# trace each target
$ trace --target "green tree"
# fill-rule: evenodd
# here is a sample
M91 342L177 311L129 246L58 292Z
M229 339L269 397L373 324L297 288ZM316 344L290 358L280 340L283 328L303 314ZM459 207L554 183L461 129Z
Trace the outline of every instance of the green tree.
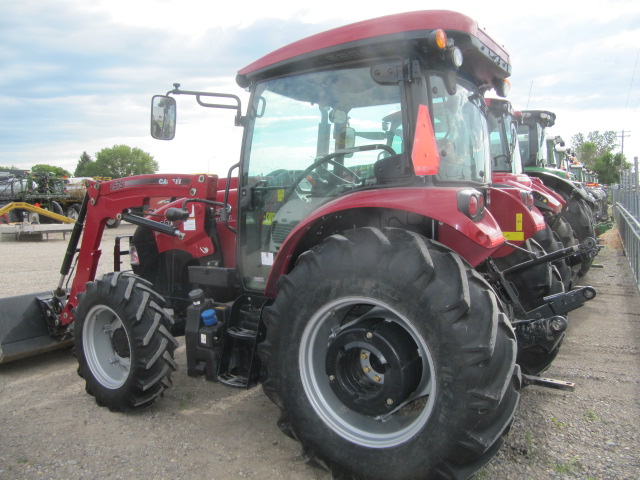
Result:
M595 159L593 169L598 175L599 182L603 184L612 184L619 183L621 171L626 168L630 167L624 155L619 152L615 154L609 151L600 156Z
M85 151L84 151L80 157L75 170L74 176L79 177L84 177L93 176L90 172L94 162L90 155Z
M598 146L593 142L586 141L577 149L575 151L577 158L589 168L591 168L594 166L595 160L598 155Z
M576 153L579 160L590 168L594 167L596 158L613 151L617 145L617 136L615 131L605 131L603 134L598 131L593 131L588 133L586 137L581 133L574 135L571 140L573 149Z
M38 164L31 167L31 173L36 174L51 174L49 175L64 177L62 176L70 177L72 176L70 172L60 167L44 164Z
M96 159L93 163L89 163L89 176L105 176L115 178L119 178L134 175L147 174L156 173L159 167L157 161L155 161L151 155L137 148L132 148L125 145L116 145L111 148L105 148L96 154Z

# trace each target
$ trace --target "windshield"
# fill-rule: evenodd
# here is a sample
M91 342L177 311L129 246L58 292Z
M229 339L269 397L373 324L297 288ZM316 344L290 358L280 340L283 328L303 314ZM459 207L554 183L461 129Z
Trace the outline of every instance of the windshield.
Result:
M490 147L491 155L493 162L493 171L506 172L517 174L523 173L523 170L520 149L518 143L518 136L515 125L512 118L509 114L494 111L490 111L488 116Z
M430 90L433 114L434 131L440 154L440 164L437 179L441 181L456 182L464 181L481 182L487 182L490 177L490 157L489 142L486 117L482 111L485 107L483 98L461 84L457 84L457 92L451 96L447 91L443 78L435 75L430 78Z
M336 70L316 72L270 80L257 86L249 107L250 125L245 145L243 187L250 187L251 203L242 207L243 249L244 269L247 274L244 280L246 288L262 290L277 251L286 237L296 225L323 203L351 191L376 184L375 168L376 162L404 152L400 87L396 85L380 85L371 78L369 66Z
M570 169L572 174L574 174L575 178L576 181L581 182L585 182L585 179L583 167L580 165L571 165Z
M545 141L544 130L538 123L531 125L520 125L517 130L520 149L522 158L525 166L543 166L547 165L547 146Z
M371 79L369 67L336 71L318 72L273 80L260 85L253 99L251 110L254 116L249 169L249 177L264 179L273 171L285 169L294 172L302 171L321 157L342 149L374 144L384 144L392 147L395 153L402 153L403 147L400 108L400 96L398 86L379 85ZM379 148L371 151L351 153L340 157L337 162L367 175L382 152ZM334 165L324 165L331 171L339 169Z

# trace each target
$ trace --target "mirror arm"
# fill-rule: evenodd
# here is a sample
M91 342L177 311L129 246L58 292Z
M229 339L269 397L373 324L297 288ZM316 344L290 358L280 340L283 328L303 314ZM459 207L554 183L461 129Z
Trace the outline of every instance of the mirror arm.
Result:
M180 83L174 83L174 89L167 92L167 95L194 95L198 104L204 107L211 108L230 109L236 111L235 122L236 126L245 126L245 119L242 115L241 99L237 95L231 94L207 92L195 91L180 90ZM219 103L209 103L200 98L202 97L225 98L235 100L235 105Z

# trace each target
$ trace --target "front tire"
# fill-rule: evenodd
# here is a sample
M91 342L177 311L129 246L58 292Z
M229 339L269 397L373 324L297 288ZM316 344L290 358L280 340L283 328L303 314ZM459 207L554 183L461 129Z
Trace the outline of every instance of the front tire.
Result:
M81 207L80 204L73 204L67 209L66 214L66 216L71 219L75 221L77 221L78 220Z
M97 403L114 411L122 412L137 410L148 406L171 385L170 376L177 367L172 355L178 343L169 331L173 322L163 309L164 299L151 289L151 284L137 276L126 273L115 272L105 275L98 280L87 284L86 291L78 295L79 304L75 310L74 337L78 366L78 374L85 379L87 393L95 397Z
M495 294L479 274L450 249L405 230L364 228L333 236L300 257L293 271L280 280L278 295L273 305L265 310L266 340L260 347L261 358L266 361L268 376L263 389L282 411L281 428L301 442L309 458L328 466L333 472L346 478L395 479L446 477L467 478L487 463L499 448L519 402L520 370L515 363L516 341L508 319L501 311Z
M116 218L109 218L106 222L105 226L108 228L113 229L119 227L121 223L121 220Z

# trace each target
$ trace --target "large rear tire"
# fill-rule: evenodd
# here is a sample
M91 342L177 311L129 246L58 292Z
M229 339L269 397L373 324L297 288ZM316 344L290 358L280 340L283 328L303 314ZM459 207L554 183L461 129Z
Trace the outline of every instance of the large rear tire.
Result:
M520 370L515 363L516 345L513 329L499 306L499 300L483 278L450 249L406 230L362 228L335 235L301 256L292 272L280 279L275 303L265 310L266 340L260 346L260 356L266 363L268 375L263 390L281 408L281 429L301 442L308 458L325 466L342 478L392 479L429 478L467 478L485 465L497 452L512 421L519 400Z
M571 226L564 217L558 215L548 220L553 232L559 239L565 248L569 247L573 247L579 244L578 238L577 237ZM571 269L571 281L569 290L574 287L578 279L578 274L581 269L581 265L582 261L579 255L566 259Z
M94 396L98 404L119 412L136 410L148 406L171 385L170 376L177 367L172 355L178 343L169 331L173 321L163 309L164 299L151 289L150 283L132 274L116 272L104 275L101 279L87 284L86 291L78 295L79 304L75 311L74 336L79 375L85 379L87 393Z
M548 224L545 224L545 228L539 231L532 237L542 248L547 253L553 253L564 248L564 246L557 233L550 228ZM572 269L567 259L565 258L553 262L552 266L555 266L561 278L565 291L570 291L572 284Z
M556 267L549 263L543 263L508 276L507 278L517 290L520 303L527 312L544 304L544 297L563 292L564 288L561 276ZM547 253L538 242L529 238L522 246L522 250L517 249L508 256L496 259L495 263L499 269L503 270Z
M518 293L520 302L527 312L544 304L544 297L564 292L565 288L562 277L554 264L544 263L507 277ZM536 375L547 369L558 355L565 333L563 332L551 341L525 347L518 346L517 362L523 372L532 375ZM537 241L530 239L522 246L532 253L528 253L518 250L506 257L495 261L497 266L502 270L530 259L534 255L540 256L547 253Z
M584 200L576 200L563 195L567 203L566 207L562 215L568 222L575 233L579 243L590 237L596 239L595 229L590 209ZM580 258L578 270L576 276L576 281L582 278L589 270L593 261L592 257L584 256Z

